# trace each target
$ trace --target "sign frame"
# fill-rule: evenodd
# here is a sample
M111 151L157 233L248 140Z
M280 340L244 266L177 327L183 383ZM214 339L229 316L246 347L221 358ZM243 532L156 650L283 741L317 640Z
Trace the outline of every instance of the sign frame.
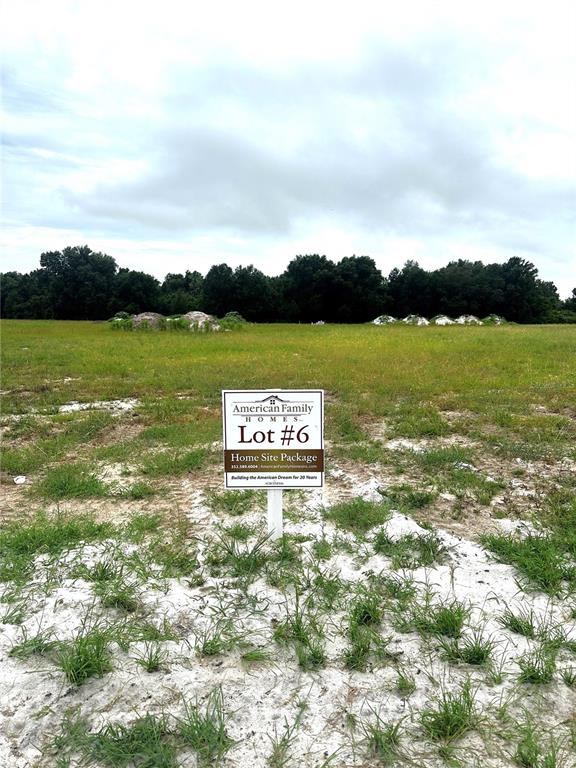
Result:
M323 488L324 483L324 389L266 389L244 390L229 389L222 392L223 434L225 488L230 489L257 489L271 490Z

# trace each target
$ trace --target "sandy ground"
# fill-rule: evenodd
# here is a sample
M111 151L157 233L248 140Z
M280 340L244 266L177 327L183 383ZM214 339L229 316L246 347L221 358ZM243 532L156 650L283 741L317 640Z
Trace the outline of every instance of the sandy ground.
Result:
M158 623L165 618L181 631L179 640L162 643L168 659L163 670L150 675L136 664L137 646L126 652L114 647L114 671L77 688L66 683L64 675L47 660L31 658L24 661L7 656L11 646L41 629L51 629L59 640L72 638L94 598L89 582L67 578L67 562L95 563L102 558L106 545L91 545L69 553L60 568L62 579L58 588L46 595L47 559L39 558L22 625L0 624L0 765L10 768L41 768L57 764L47 749L51 738L59 732L64 714L77 708L95 730L110 722L129 722L146 713L182 715L183 699L203 702L215 687L222 686L229 735L236 741L221 764L230 768L258 768L269 765L273 740L302 712L286 765L308 768L380 765L367 754L362 728L351 723L373 723L377 714L384 722L402 722L401 750L410 766L443 766L436 746L425 739L418 715L444 689L455 690L466 680L471 679L483 725L459 741L456 752L462 766L511 767L517 737L505 738L506 724L497 716L507 702L509 717L522 721L528 711L538 721L543 734L548 728L563 738L562 767L576 764L565 736L567 724L576 718L576 692L563 684L557 672L553 684L533 686L518 684L518 658L535 644L502 628L497 619L504 609L531 609L539 620L561 624L570 639L576 640L571 603L521 591L512 567L496 563L462 530L459 536L440 525L437 532L450 551L447 563L410 572L420 591L432 590L438 603L459 599L471 608L467 632L477 626L495 642L495 663L503 678L497 683L482 669L442 662L437 643L395 630L387 614L380 634L389 636L393 662L373 664L364 672L346 670L341 657L346 644L343 610L325 616L327 666L311 673L301 671L291 649L273 643L272 630L294 603L294 592L275 589L260 578L249 587L250 606L228 579L208 576L202 586L193 586L184 579L170 579L165 592L145 587L140 595L149 618ZM322 508L351 495L377 500L383 478L372 472L355 473L344 466L335 467L324 489L301 494L285 517L285 532L304 536L348 539L352 552L337 551L323 567L349 582L350 592L371 573L390 573L390 560L378 555L366 556L367 546L357 544L352 534L344 534L322 518ZM193 651L197 638L222 614L233 621L234 627L250 647L266 647L273 654L271 663L246 667L241 661L238 647L216 657L201 658ZM205 542L222 521L205 502L206 487L198 488L198 481L183 480L176 492L178 515L184 514L200 541L198 553L202 563ZM397 513L385 525L392 539L408 532L426 533L413 519ZM414 676L416 691L404 699L394 689L399 668ZM515 519L491 520L492 527L507 530L523 525ZM116 519L143 508L141 502L115 508ZM242 516L242 522L263 525L261 510ZM196 766L194 754L180 753L180 765ZM208 488L218 486L216 470L203 478ZM570 657L560 657L558 667L570 666ZM304 559L309 559L310 542L304 544ZM154 509L153 500L144 507Z

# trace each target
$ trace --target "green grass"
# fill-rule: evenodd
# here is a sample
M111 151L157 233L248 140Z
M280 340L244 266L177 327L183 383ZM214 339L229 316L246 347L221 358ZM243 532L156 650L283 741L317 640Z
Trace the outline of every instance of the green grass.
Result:
M211 510L216 514L222 513L234 516L239 516L244 514L249 511L255 504L259 503L263 504L265 500L263 492L250 490L236 490L232 491L215 492L211 491L206 494L206 501Z
M127 524L126 529L129 535L139 542L146 534L156 532L164 521L163 515L157 512L151 513L141 513L133 515Z
M138 440L146 443L163 444L175 448L183 449L212 442L221 436L221 426L219 418L213 417L209 420L205 419L182 423L168 424L159 424L145 428L139 435Z
M170 737L167 717L163 715L159 717L148 714L127 725L116 723L111 723L90 737L87 751L91 759L110 768L120 768L137 765L141 768L178 768L175 745Z
M447 549L435 533L421 534L423 535L408 534L396 539L391 539L384 530L379 530L374 539L374 548L375 552L391 559L391 566L394 570L403 569L413 569L423 567L430 567L444 562L447 558Z
M329 416L329 422L330 426L329 430L328 437L340 443L347 444L356 444L361 443L367 440L367 435L361 426L357 411L356 412L352 409L341 404L328 404L327 409Z
M189 763L189 753L194 751L196 767L205 768L218 766L234 743L227 733L222 691L217 688L208 695L203 705L183 701L183 714L179 716L146 713L128 723L110 722L98 730L90 733L88 725L77 710L67 711L61 723L60 732L52 739L50 753L57 758L56 766L85 765L96 765L111 768L178 768Z
M386 457L386 451L381 442L376 440L371 440L357 443L346 443L334 445L331 454L338 458L342 458L367 464L373 464L384 461Z
M413 453L413 461L424 469L431 471L435 471L448 468L460 463L472 463L475 455L471 449L457 445L448 447L433 449Z
M0 624L15 625L19 625L23 623L25 616L25 611L23 605L14 605L7 609L0 617Z
M551 407L569 406L575 399L574 328L567 326L517 326L457 329L429 328L424 336L420 328L400 327L385 330L369 326L328 326L321 331L309 326L253 325L244 334L111 334L105 324L3 320L3 386L6 391L4 413L20 410L22 405L46 408L74 399L86 401L127 397L170 398L189 412L196 404L218 405L220 390L230 385L229 366L234 365L234 386L271 388L281 380L286 387L321 386L338 393L341 406L355 403L358 417L370 412L387 415L389 404L407 396L421 404L415 428L401 420L410 415L410 402L396 415L403 432L445 431L438 407L445 404L449 390L452 408L474 405L481 413L485 407L521 407L526 401L545 402ZM77 379L62 389L49 383L64 373ZM175 399L180 392L188 392L193 385L193 402ZM151 415L156 424L158 414L148 407L140 412ZM356 393L369 393L360 401Z
M507 535L488 534L482 537L482 544L493 553L497 559L515 566L521 578L527 586L546 593L552 596L560 594L568 586L576 586L576 567L566 559L565 547L558 536L530 534L523 538L511 534Z
M285 534L274 542L270 548L269 556L265 565L266 577L268 583L272 586L282 589L284 589L290 585L299 585L303 566L301 548L298 542L288 535Z
M476 630L470 636L462 638L440 638L440 645L444 658L451 663L456 664L461 663L476 666L485 666L491 661L496 644L492 639L483 637L482 633Z
M346 583L341 579L338 570L326 570L316 567L311 580L311 584L312 590L310 594L310 600L324 610L330 611L340 606L342 600L346 589Z
M515 633L531 639L535 638L537 633L535 616L532 609L520 609L515 613L507 608L497 619L498 623L503 627Z
M63 458L65 454L97 438L111 425L113 417L108 413L96 412L60 415L54 416L50 422L27 417L23 419L25 429L18 429L20 421L12 425L6 436L8 444L2 454L2 469L9 474L17 475L21 474L28 475L36 472L50 463ZM10 438L25 440L25 445L10 446Z
M517 743L513 756L514 764L523 768L561 768L569 763L565 763L566 754L561 750L553 736L546 734L546 743L544 743L544 735L540 725L528 717L526 721L517 725Z
M106 608L111 608L119 610L125 613L133 613L139 609L141 603L138 592L138 587L136 583L128 581L121 576L111 579L105 579L97 581L94 586L94 594L100 598L102 605Z
M30 635L24 628L22 640L12 646L8 654L11 657L19 659L26 659L32 656L49 656L55 649L57 645L53 632L49 630L39 631L34 635Z
M406 699L414 693L416 689L416 683L414 677L407 671L400 669L398 672L395 685L395 690L401 698Z
M324 518L333 522L339 527L359 535L365 534L377 525L381 525L390 518L390 512L387 506L382 502L371 502L358 497L349 501L341 502L334 505L323 511Z
M211 544L205 552L206 563L212 575L216 576L225 573L233 577L252 580L258 576L269 559L270 555L266 548L268 537L262 536L252 543L241 543L222 532Z
M388 639L381 636L379 630L383 617L383 607L382 596L376 591L372 592L364 589L359 589L355 597L350 603L346 617L348 645L344 652L343 658L345 667L351 670L364 671L371 660L383 662L392 657L388 650Z
M370 672L378 664L391 664L377 687L378 696L409 697L417 683L423 691L438 680L424 662L444 653L452 664L477 665L447 672L457 677L467 670L479 680L490 679L490 640L467 628L468 607L454 601L416 598L416 590L424 587L384 569L381 574L368 571L373 540L400 567L431 566L446 556L431 533L391 543L379 530L393 509L434 519L445 505L439 493L452 492L465 507L488 503L512 475L539 488L538 504L528 509L549 532L520 543L512 537L492 539L494 554L515 567L520 584L559 597L574 587L573 569L576 552L576 484L553 462L575 455L573 410L576 399L576 329L567 327L437 328L373 328L369 326L248 326L242 334L112 334L99 324L3 321L3 348L3 414L29 412L17 422L6 418L4 472L31 475L24 486L9 489L9 503L28 505L36 488L54 508L61 500L90 510L90 497L102 508L153 510L122 526L102 525L87 517L31 516L0 528L0 578L6 580L4 618L31 618L37 597L36 555L46 555L51 580L86 577L91 583L102 625L87 624L64 643L47 631L34 633L24 627L3 627L15 637L11 663L40 665L68 688L84 685L123 659L153 675L167 665L165 641L193 642L194 631L178 618L173 626L155 614L146 618L138 601L141 589L166 589L170 577L194 588L202 582L207 607L218 603L196 650L207 658L188 658L189 664L220 670L217 652L241 661L248 675L277 677L281 665L298 672L306 689L324 663L350 668L349 678L375 690ZM263 491L215 491L215 443L221 434L220 390L237 388L325 388L329 482L338 487L337 469L353 463L384 465L397 484L384 488L380 504L356 499L323 511L326 530L307 542L288 536L273 544L241 519L244 514L266 511ZM94 733L69 720L65 727L77 750L58 755L60 763L147 766L231 762L222 693L218 699L205 699L166 714L137 712L120 724L108 712ZM417 749L423 736L446 748L480 721L471 687L462 686L427 703L421 717L407 701L410 723L403 739L408 755L399 753L397 723L373 716L361 728L354 758L359 763L389 764L435 760ZM548 678L569 696L575 675L563 656L575 650L550 621L522 615L517 609L502 615L503 628L526 635L530 651L520 658L511 682L528 707L546 691ZM182 528L174 518L182 499L181 479L191 472L203 483L206 505L219 519L221 537L196 550L195 536L203 536L203 522ZM389 623L422 633L423 675L400 662L384 634ZM525 735L510 724L502 751L521 764L552 768L555 757L544 736L536 763ZM118 415L97 411L63 415L56 408L72 398L86 402L136 396L140 401L134 412ZM286 766L298 761L293 729L284 734L280 718L269 765ZM269 624L268 606L256 594L255 579L267 580L266 592L286 595L287 606L277 625ZM98 485L94 460L124 464L123 489ZM342 551L362 570L363 591L343 579L335 567ZM426 440L428 451L391 453L382 444L392 436ZM63 552L107 539L99 560L80 569L81 554L61 559ZM307 493L287 495L287 521L298 524L307 514ZM536 477L514 458L545 460L549 470ZM453 434L466 435L475 447L446 446L439 438ZM244 611L254 611L255 632L243 622ZM228 701L230 717L235 717L237 701ZM271 632L279 645L268 650ZM64 672L53 675L56 659ZM486 479L490 471L501 483Z
M571 688L576 689L576 668L572 667L567 667L561 670L561 676L562 680L567 687Z
M130 486L123 490L121 495L125 498L132 500L138 501L146 499L156 495L157 491L153 486L145 482L139 481L134 483Z
M24 581L28 578L33 558L41 554L57 555L81 544L101 541L117 533L115 526L109 523L99 523L88 515L71 515L59 514L51 518L40 512L30 518L6 523L0 529L0 558L2 562L0 569L0 580Z
M333 552L333 547L329 540L325 538L315 539L312 545L312 551L315 558L319 561L325 561L329 560L332 556Z
M323 645L324 632L309 602L302 601L297 590L293 607L286 605L286 616L284 620L276 623L273 633L273 638L277 643L294 647L299 667L305 671L316 669L325 665L326 657Z
M161 567L161 578L176 578L188 576L198 575L199 565L195 550L191 548L186 539L179 540L175 539L171 541L160 538L151 542L148 548L148 554L152 561Z
M368 757L377 759L379 765L386 766L396 765L396 761L399 756L400 736L400 723L393 724L385 723L379 715L376 715L374 722L363 725L366 750Z
M241 638L235 630L232 620L227 617L212 619L204 628L196 633L195 648L196 654L201 657L208 657L219 656L227 652L239 644Z
M494 496L506 486L501 482L486 478L480 473L470 469L466 468L453 467L447 472L440 485L443 490L454 493L459 498L471 498L483 505L488 505Z
M149 641L144 643L144 647L141 652L134 656L135 662L149 673L153 673L165 668L168 655L166 651L161 646L158 641Z
M197 755L198 766L217 766L234 743L227 733L222 689L215 689L208 697L204 707L185 702L183 715L178 721L177 733L182 742L193 750Z
M298 702L298 710L294 719L291 723L285 718L283 732L279 735L276 724L274 727L274 735L269 737L272 744L271 751L267 759L267 764L268 768L286 768L291 762L291 751L296 740L297 732L307 705L302 702Z
M207 459L208 453L205 448L199 448L186 451L182 450L171 450L158 452L145 455L139 464L139 471L146 476L153 477L178 476L200 469L205 465Z
M430 406L420 406L415 408L411 405L402 405L392 419L391 429L388 435L389 437L398 436L409 438L434 437L449 435L450 429L449 424L445 421L437 410Z
M428 490L421 490L405 483L395 486L391 486L387 488L383 499L391 504L390 505L408 514L426 508L434 501L437 496L437 492Z
M115 626L110 632L110 637L124 650L128 650L131 644L137 642L150 643L150 644L168 641L177 641L181 637L171 624L165 618L160 626L145 619L132 617L128 620L125 620Z
M517 662L520 669L519 682L523 683L538 684L544 684L552 682L556 669L556 652L546 644L542 644L541 646L519 657Z
M247 542L251 536L253 536L255 532L253 527L242 523L235 523L224 528L223 531L224 536L228 537L233 540L240 542Z
M241 659L242 663L249 666L254 665L267 664L271 662L273 658L271 652L263 648L253 648L241 654Z
M96 625L90 626L85 622L70 641L58 644L54 658L56 665L61 669L69 683L79 687L92 677L101 677L112 670L112 657L110 647L111 640L108 631Z
M78 462L53 466L48 468L43 478L34 488L35 494L45 499L56 501L67 499L77 499L100 498L110 495L111 489L100 479L88 464Z
M460 639L465 622L469 615L470 609L462 603L455 599L449 602L436 604L428 597L421 603L416 603L413 607L409 621L409 625L420 634L424 636L439 636L454 639Z
M458 691L454 692L443 690L433 704L424 708L420 714L420 722L425 733L432 741L441 742L448 744L458 739L478 724L479 718L475 703L475 696L472 690L470 682L465 682Z

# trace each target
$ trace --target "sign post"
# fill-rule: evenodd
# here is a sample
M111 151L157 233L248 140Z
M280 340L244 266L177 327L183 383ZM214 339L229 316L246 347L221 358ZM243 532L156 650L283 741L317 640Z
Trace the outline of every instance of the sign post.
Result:
M324 474L323 419L323 390L224 390L222 394L223 402L224 456L225 488L262 488L268 491L267 509L268 531L273 539L282 536L282 489L323 487Z
M283 491L280 487L279 489L267 489L267 525L268 533L273 540L277 539L281 537L283 533Z

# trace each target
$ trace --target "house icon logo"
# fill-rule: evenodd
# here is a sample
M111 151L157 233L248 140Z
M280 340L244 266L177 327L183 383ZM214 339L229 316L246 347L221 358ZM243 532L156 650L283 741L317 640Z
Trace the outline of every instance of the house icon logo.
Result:
M256 401L263 404L265 403L271 405L275 405L278 403L283 403L288 402L284 399L283 399L276 395L271 395L259 401Z

